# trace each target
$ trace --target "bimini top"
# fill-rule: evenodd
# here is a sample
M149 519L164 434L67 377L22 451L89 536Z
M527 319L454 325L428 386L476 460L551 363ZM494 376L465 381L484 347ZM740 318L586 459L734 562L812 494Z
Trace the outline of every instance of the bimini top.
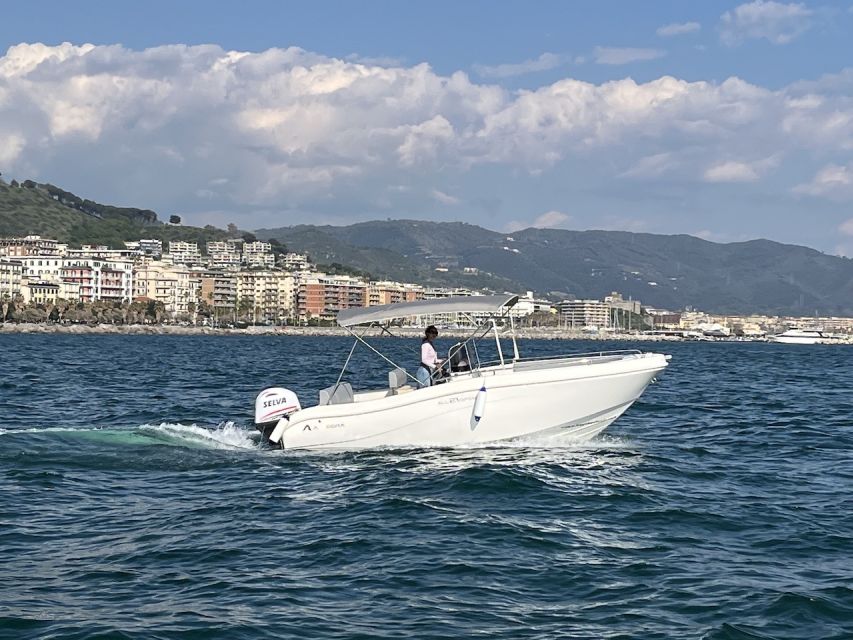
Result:
M406 317L446 313L458 313L477 312L498 313L503 308L509 308L515 305L518 300L518 295L503 294L487 296L459 296L384 305L346 309L339 312L337 316L337 322L340 326L347 327L363 324L383 322Z

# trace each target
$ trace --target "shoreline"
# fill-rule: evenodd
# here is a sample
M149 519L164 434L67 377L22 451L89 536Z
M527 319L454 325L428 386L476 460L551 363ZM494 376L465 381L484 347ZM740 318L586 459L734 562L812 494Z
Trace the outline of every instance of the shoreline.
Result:
M53 334L76 335L154 335L177 336L300 336L323 337L350 337L350 333L341 327L267 326L251 326L244 329L165 325L122 325L104 324L92 325L25 323L1 323L0 334L35 334L48 335ZM648 336L636 334L608 334L598 335L553 328L516 328L516 334L519 339L643 341L683 341L679 338L664 336ZM396 327L395 336L415 338L422 336L422 329L413 327ZM442 337L463 338L470 336L469 330L447 329L441 332ZM380 337L384 332L376 328L367 331L364 336Z

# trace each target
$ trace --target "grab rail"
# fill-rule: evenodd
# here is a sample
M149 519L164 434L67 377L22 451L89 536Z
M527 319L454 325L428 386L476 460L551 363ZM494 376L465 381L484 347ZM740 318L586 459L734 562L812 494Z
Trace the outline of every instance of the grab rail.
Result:
M644 352L638 349L623 349L619 350L597 351L592 352L574 353L546 356L530 356L517 359L516 362L521 362L533 360L571 359L576 358L582 358L608 356L621 355L640 355Z
M591 358L615 358L620 356L639 355L643 355L643 351L636 349L625 349L623 350L616 350L557 355L537 357L531 356L503 363L499 360L483 362L473 371L491 367L502 366L505 368L510 368L515 364L525 364L533 362L548 362L562 360L568 361L567 364L578 364L578 361Z

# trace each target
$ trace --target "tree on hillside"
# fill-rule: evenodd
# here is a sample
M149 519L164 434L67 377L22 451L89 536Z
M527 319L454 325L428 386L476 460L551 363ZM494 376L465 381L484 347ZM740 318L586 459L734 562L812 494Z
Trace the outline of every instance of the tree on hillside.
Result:
M286 245L275 238L270 238L268 241L271 246L273 254L277 257L281 255L287 253L287 249Z
M181 217L173 214L174 215L170 215L169 220L170 224L176 225L180 225L181 223Z
M230 235L235 236L238 234L239 230L237 226L233 223L229 223L227 226L227 230Z

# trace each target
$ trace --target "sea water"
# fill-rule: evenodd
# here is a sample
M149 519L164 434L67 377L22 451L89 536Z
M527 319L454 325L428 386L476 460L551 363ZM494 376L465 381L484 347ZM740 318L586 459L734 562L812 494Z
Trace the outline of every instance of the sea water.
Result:
M483 448L316 453L263 450L251 424L254 395L264 387L282 384L298 392L305 406L315 403L316 390L334 383L350 344L339 338L0 335L0 638L586 638L853 638L853 347L726 343L639 343L629 346L672 353L671 366L634 406L601 437L588 442L528 440ZM389 365L357 350L345 376L355 386L386 383ZM524 341L522 356L626 347L625 343ZM378 339L381 348L413 369L419 360L416 340Z

